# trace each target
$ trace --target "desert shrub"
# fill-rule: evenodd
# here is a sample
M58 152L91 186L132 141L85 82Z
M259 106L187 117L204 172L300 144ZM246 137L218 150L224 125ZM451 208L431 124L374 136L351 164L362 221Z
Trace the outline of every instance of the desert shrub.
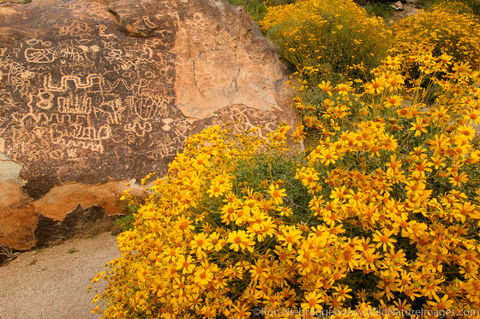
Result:
M460 68L445 56L417 61L423 77L433 70L444 73L444 80L431 79L437 87L435 105L425 106L426 90L416 78L417 85L407 85L401 66L413 62L407 57L390 57L374 72L375 78L359 89L336 86L325 91L334 102L344 101L346 117L330 111L327 104L318 122L330 124L322 127L318 145L306 153L291 152L287 143L288 127L282 127L264 139L251 134L234 136L216 126L189 138L184 151L170 164L168 174L156 182L146 203L138 209L133 229L122 233L118 239L121 257L110 262L111 271L99 274L94 280L105 279L109 283L107 289L96 297L105 303L104 317L113 318L298 318L323 311L355 310L359 312L338 314L337 318L365 318L365 311L386 310L394 311L422 309L434 311L462 311L480 308L480 253L479 249L480 201L480 153L474 127L480 120L480 73ZM272 315L285 308L303 308L301 315ZM292 135L299 140L304 134L300 125ZM350 103L340 96L349 96L355 103ZM356 115L351 111L361 106Z
M255 21L260 21L265 15L267 11L267 6L264 1L260 0L229 0L230 3L237 6L242 6Z
M455 0L461 2L470 8L472 13L478 16L479 14L480 16L480 1L476 0ZM445 0L448 1L454 1L452 0Z
M14 259L18 256L19 252L15 251L15 250L8 247L2 246L0 246L0 266L9 262Z
M395 13L395 9L393 8L392 3L391 1L384 1L386 2L378 1L369 1L362 7L364 7L368 14L372 16L372 15L383 18L383 19L387 20L393 17Z
M447 4L447 6L458 7L454 9L457 13L472 13L476 15L480 15L480 1L476 0L418 0L416 3L417 5L426 9L430 9L432 7L436 5L442 5Z
M432 317L442 317L443 310L461 316L461 311L480 309L480 237L480 158L478 128L480 124L480 72L462 59L474 53L455 55L457 51L437 52L424 46L420 50L399 46L371 72L372 78L357 79L346 83L334 83L315 74L302 79L303 90L294 103L303 116L303 122L290 136L299 141L306 135L315 136L315 145L303 152L293 151L288 141L289 128L284 126L262 139L254 132L234 135L216 126L189 138L184 149L169 166L168 174L156 180L149 197L135 212L134 227L121 234L118 239L121 256L108 264L111 270L99 274L93 281L107 280L107 288L94 298L105 318L301 318L338 311L336 318L365 318L368 311L372 318L387 318L375 310L390 311L388 318L400 318L402 310L431 310ZM440 41L443 37L417 37L415 41ZM294 315L291 309L305 310Z
M260 23L267 34L278 46L282 54L302 75L310 83L319 78L338 78L343 79L352 75L361 76L369 75L362 70L376 67L389 45L389 33L382 19L369 16L366 11L352 1L346 0L304 0L290 5L270 7L265 17Z
M450 83L451 78L456 71L470 73L478 69L480 61L480 34L474 30L480 30L480 26L472 15L458 12L470 9L452 2L444 2L435 6L432 11L424 12L412 17L406 18L393 27L395 36L393 43L389 50L390 56L385 63L394 63L397 70L393 73L384 73L383 77L377 77L377 81L369 82L368 92L377 91L390 86L392 81L394 86L402 88L401 100L411 100L409 96L413 91L419 92L423 89L421 102L429 107L435 107L435 101L441 83ZM334 129L356 121L361 116L360 111L370 97L364 91L361 95L351 93L363 85L365 80L358 78L353 81L336 84L321 77L314 78L304 71L300 76L296 102L296 107L302 115L304 124L309 135L327 134ZM380 70L373 70L372 75L376 74Z
M415 54L419 51L431 52L433 56L437 57L444 53L451 55L456 63L466 63L475 68L480 68L480 23L477 17L471 13L471 9L460 2L451 2L441 2L433 6L432 9L404 19L394 26L395 45L391 53Z

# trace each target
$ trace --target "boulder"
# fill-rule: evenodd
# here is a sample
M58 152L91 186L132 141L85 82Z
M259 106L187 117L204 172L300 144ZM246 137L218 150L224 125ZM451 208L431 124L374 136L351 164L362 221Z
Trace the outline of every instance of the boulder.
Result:
M11 4L0 8L0 245L22 250L34 247L39 239L56 232L45 225L61 225L68 214L92 207L102 207L106 214L120 213L119 197L127 182L140 179L150 172L165 173L168 164L181 149L187 136L209 125L230 122L236 131L262 125L264 133L273 129L280 120L292 124L297 120L290 106L290 92L286 83L288 74L278 55L262 36L256 24L240 7L234 7L225 0L35 0L28 4ZM39 229L39 219L43 226Z

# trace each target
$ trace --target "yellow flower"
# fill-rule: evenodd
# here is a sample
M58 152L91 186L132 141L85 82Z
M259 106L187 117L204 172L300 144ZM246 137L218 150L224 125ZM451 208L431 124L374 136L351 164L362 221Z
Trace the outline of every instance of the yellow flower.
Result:
M185 257L184 255L181 255L177 260L176 264L176 268L177 270L181 270L183 274L187 274L192 273L196 266L195 265L195 260L190 256Z
M211 282L213 278L213 274L210 269L202 266L197 268L194 273L194 279L193 277L194 282L200 286L206 286Z
M215 176L215 177L212 181L210 188L207 191L210 197L218 197L226 193L231 190L232 186L232 184L230 180L230 177L225 175L221 175L219 176Z
M269 187L268 193L271 197L274 204L279 205L283 203L283 197L287 196L286 195L286 190L284 189L280 189L279 185L277 184L271 184Z
M247 250L251 252L253 252L253 246L255 243L251 238L249 234L248 235L245 231L239 230L241 231L233 231L229 233L227 241L231 245L228 247L236 252L240 250Z
M298 244L302 238L301 233L302 235L302 232L294 226L282 226L279 230L279 232L277 236L278 240L282 243L282 246L286 246L288 250L292 249L293 245Z
M348 190L345 185L340 187L337 187L333 189L330 195L330 198L334 200L338 200L342 201L346 200L349 196L347 195L348 191Z
M318 86L318 87L325 93L329 92L332 88L331 83L330 81L321 81L320 85L319 83Z
M318 292L314 291L311 292L305 295L304 300L304 301L301 305L302 309L307 310L311 312L322 310L323 308L322 304L324 301L323 295Z
M210 242L215 250L216 251L218 252L219 251L222 249L224 244L225 244L225 240L220 238L220 234L219 234L216 232L212 232L209 237L210 241Z
M384 101L385 106L390 107L397 107L401 105L401 103L403 100L400 96L396 95L391 95L393 96L385 97L385 103Z
M339 284L338 286L334 286L333 289L335 290L334 295L335 296L337 296L340 301L346 301L346 299L350 299L352 298L348 293L352 291L352 289L347 286L349 285L343 285Z
M474 128L470 126L465 126L465 125L457 128L458 135L470 141L471 140L475 137L475 133L476 133Z
M460 186L468 181L468 176L465 172L461 172L460 174L456 171L452 171L451 173L451 177L449 177L449 180L452 185L456 187L460 187Z
M410 130L415 132L414 136L419 136L423 133L426 133L427 131L426 127L428 127L428 124L424 123L423 119L421 117L417 117L416 120L416 122L412 124L412 126L410 129Z
M196 250L197 252L206 251L207 251L213 247L210 240L205 233L199 233L201 234L196 234L190 244L192 249Z
M393 234L393 232L385 228L380 231L378 229L373 235L373 241L378 243L374 246L377 248L381 248L380 247L385 251L389 249L394 249L394 245L393 245L396 241L396 239L391 237Z
M330 164L334 164L338 157L335 153L334 151L327 147L325 148L321 148L319 158L320 158L320 162L326 166L329 166Z
M435 299L436 300L431 300L427 301L427 305L428 305L433 308L431 309L440 310L451 310L454 303L453 300L450 299L446 293L445 295L441 297L441 298L437 296Z
M302 167L298 169L297 170L297 174L296 172L295 178L300 180L304 186L308 187L309 188L314 188L316 187L316 183L319 179L319 176L317 172L314 168L310 167Z

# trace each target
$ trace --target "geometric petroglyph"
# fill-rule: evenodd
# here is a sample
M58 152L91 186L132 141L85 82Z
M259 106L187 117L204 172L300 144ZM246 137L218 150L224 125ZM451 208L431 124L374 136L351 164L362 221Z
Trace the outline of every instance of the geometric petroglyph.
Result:
M27 48L24 53L26 61L32 63L50 63L54 61L56 57L55 56L55 51L51 49L45 48L41 49L31 48Z

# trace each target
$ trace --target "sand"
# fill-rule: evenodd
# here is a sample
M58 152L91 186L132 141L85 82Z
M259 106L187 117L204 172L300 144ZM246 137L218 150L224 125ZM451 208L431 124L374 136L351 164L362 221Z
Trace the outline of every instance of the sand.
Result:
M116 238L109 233L104 233L92 238L86 238L74 239L57 246L28 252L20 254L16 259L5 265L0 267L0 319L77 319L96 318L90 313L94 306L91 301L95 293L87 289L93 277L104 269L103 265L120 254L116 244ZM103 285L94 285L100 289Z

